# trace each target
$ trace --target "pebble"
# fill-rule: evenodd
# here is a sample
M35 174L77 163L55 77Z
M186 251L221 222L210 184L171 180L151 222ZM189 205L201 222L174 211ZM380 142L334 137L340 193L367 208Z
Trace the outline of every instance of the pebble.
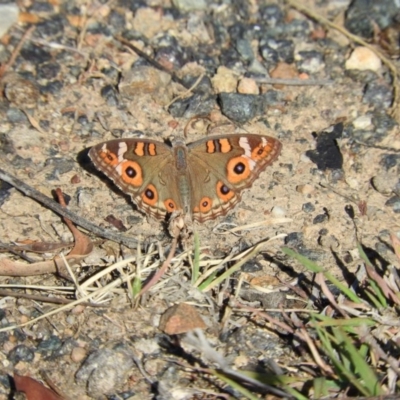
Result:
M318 215L314 217L313 222L314 226L316 224L318 224L322 223L328 220L328 216L325 214L318 214Z
M208 6L207 2L204 0L172 0L173 5L180 10L186 12L205 10Z
M2 84L4 85L4 93L7 99L14 105L19 108L24 109L32 109L36 108L38 100L40 95L39 90L35 84L31 81L23 78L23 77L16 73L7 73L2 80Z
M216 94L217 93L232 93L236 92L236 89L238 85L238 76L235 72L228 68L222 66L218 68L218 69L216 74L211 78L212 86Z
M76 380L83 383L87 388L87 393L94 398L103 398L103 396L110 395L114 393L118 387L122 386L126 381L134 366L133 355L132 351L125 343L114 343L107 346L89 355L76 374Z
M123 74L121 81L118 86L119 91L121 95L126 98L133 99L144 94L148 94L159 93L161 89L165 89L171 80L170 75L164 72L148 66L138 66Z
M371 179L371 181L372 185L376 191L386 196L391 195L395 190L395 188L399 181L399 177L397 175L393 174L380 174L375 176Z
M87 355L87 351L84 348L80 347L75 347L72 351L70 356L71 360L75 363L80 363L85 359Z
M276 63L277 61L285 63L290 64L294 62L294 52L295 46L293 41L291 40L282 39L282 40L269 37L265 40L262 39L260 42L260 51L261 55L267 63L270 62Z
M299 194L300 193L304 195L308 195L311 194L315 191L315 187L312 185L308 184L304 184L302 185L298 185L296 186L296 190Z
M285 217L287 212L286 211L283 207L278 206L274 206L271 211L271 216L275 218L281 218Z
M310 51L301 51L297 53L296 58L296 63L297 69L301 72L305 72L309 74L316 74L324 69L325 65L323 58L323 54L315 50Z
M12 25L14 25L18 20L19 13L19 9L16 3L10 2L6 4L0 4L0 38L4 36L4 35Z
M34 350L26 346L21 344L22 345L15 346L8 354L7 359L14 364L17 364L18 362L23 361L29 362L33 360L34 358Z
M294 65L281 62L276 65L276 66L270 73L271 78L289 79L293 79L298 77L298 73Z
M372 117L368 115L362 115L352 121L352 125L353 125L355 129L366 129L371 127L372 123Z
M163 25L162 12L160 9L152 8L139 8L136 12L132 22L132 26L135 31L139 32L143 35L148 39L152 39L154 36L160 32L160 25Z
M188 120L194 117L203 116L207 116L212 110L215 106L215 96L206 94L199 93L195 93L195 94L187 98L177 100L172 103L168 109L169 113L175 118L184 118Z
M375 82L371 82L366 85L366 87L363 98L363 102L375 107L379 109L384 109L389 108L392 102L393 98L392 87L387 84L382 84Z
M259 96L247 94L229 93L220 93L218 97L220 102L221 112L230 119L238 123L244 123L259 115L263 112L264 106L263 98Z
M307 213L311 213L315 211L315 207L313 203L309 202L302 204L302 210Z
M361 70L367 70L378 71L382 66L380 58L370 49L362 46L355 48L348 59L345 64L345 68L348 70L354 69Z
M238 93L247 94L251 94L258 95L260 91L258 85L254 79L243 77L245 78L240 79L238 86Z
M392 208L395 213L400 213L400 196L396 195L386 201L385 205Z

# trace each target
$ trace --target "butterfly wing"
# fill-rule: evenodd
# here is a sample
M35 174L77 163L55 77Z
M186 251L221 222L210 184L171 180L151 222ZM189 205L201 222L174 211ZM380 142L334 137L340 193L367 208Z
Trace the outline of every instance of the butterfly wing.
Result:
M271 137L252 134L232 134L234 135L208 137L188 145L188 174L192 186L191 203L191 208L194 220L201 222L212 219L225 214L239 202L242 190L250 187L264 169L275 161L280 153L282 145L277 139Z
M108 177L125 193L131 195L133 201L139 209L153 217L160 220L165 218L166 213L182 208L179 189L176 177L176 170L172 148L161 142L144 139L118 139L98 144L89 150L89 156L96 167Z

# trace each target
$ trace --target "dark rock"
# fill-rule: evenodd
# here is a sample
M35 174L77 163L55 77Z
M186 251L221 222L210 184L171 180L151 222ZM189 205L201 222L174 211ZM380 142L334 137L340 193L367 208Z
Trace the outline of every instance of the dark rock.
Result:
M42 48L43 47L32 44L28 45L30 46L25 46L21 51L20 53L21 57L25 59L25 60L37 65L37 68L39 68L38 64L41 64L50 61L52 57L50 53Z
M379 164L385 168L385 170L388 170L397 166L398 170L400 167L400 155L398 154L383 154L379 163Z
M262 113L264 109L264 102L261 96L245 94L231 93L220 93L218 97L219 102L221 107L221 112L230 119L235 122L244 123L250 120L256 116Z
M56 14L48 18L37 24L36 28L35 33L39 35L45 39L50 37L53 41L56 37L60 38L64 36L64 28L68 23L63 16L59 14Z
M204 116L209 114L215 105L215 96L209 95L204 95L200 93L196 93L189 98L181 99L177 100L170 106L168 110L171 115L176 118L183 118L189 119L196 116Z
M382 84L376 82L372 82L367 84L365 90L363 98L363 102L371 105L376 107L381 110L384 108L389 108L393 100L392 87L388 85Z
M400 213L400 196L395 195L386 201L385 205L392 208L395 213Z
M259 20L262 21L263 25L270 27L275 27L278 23L282 23L284 18L284 15L282 10L279 6L275 4L270 4L272 5L262 6L260 7L259 12L260 16Z
M43 94L50 93L48 94L56 95L60 94L60 92L63 86L63 84L61 81L57 80L53 81L52 81L45 85L40 86L40 92Z
M303 233L299 232L292 232L287 235L284 240L285 244L291 247L297 247L303 245L303 241L304 237Z
M297 67L300 72L305 72L309 74L314 74L320 71L324 68L324 63L323 54L317 51L313 50L311 51L300 51L298 54L298 58L296 62Z
M383 30L390 26L393 21L400 11L400 5L392 0L382 0L378 1L370 0L353 0L350 5L346 13L345 26L349 31L357 35L370 39L374 37L377 27L381 30Z
M25 113L19 109L17 108L11 107L7 110L6 117L7 115L7 120L11 123L17 124L20 123L28 123L28 119Z
M12 349L8 354L7 359L14 364L16 364L21 361L29 362L33 360L34 358L34 353L33 349L30 348L25 345L18 345Z
M316 224L322 223L328 220L328 216L325 214L321 214L317 215L313 220L313 224L315 225Z
M311 213L315 211L315 207L313 203L309 202L302 204L302 210L307 213Z
M270 59L271 61L275 58L270 50L270 49L276 52L276 56L278 61L286 62L286 63L290 64L294 62L294 42L290 40L279 40L272 38L268 38L260 41L260 50L261 54L265 60Z

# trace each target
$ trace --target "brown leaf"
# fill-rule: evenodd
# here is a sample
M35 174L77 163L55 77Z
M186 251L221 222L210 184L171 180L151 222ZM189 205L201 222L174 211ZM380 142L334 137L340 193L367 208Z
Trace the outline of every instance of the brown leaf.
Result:
M75 245L71 251L68 255L70 256L74 255L79 256L84 256L90 254L93 249L93 244L89 237L84 234L76 228L74 224L67 218L63 218L68 227L72 233L74 237L75 241ZM58 198L59 204L66 208L66 206L62 192L60 188L56 189L56 194Z
M207 327L204 322L197 310L192 306L188 304L184 303L180 303L169 308L162 316L160 322L159 328L166 333L170 335L185 333L192 330L196 328L204 329Z
M14 380L17 391L25 393L27 400L64 400L63 398L44 386L39 382L29 377L25 376L21 376L15 373L14 374Z

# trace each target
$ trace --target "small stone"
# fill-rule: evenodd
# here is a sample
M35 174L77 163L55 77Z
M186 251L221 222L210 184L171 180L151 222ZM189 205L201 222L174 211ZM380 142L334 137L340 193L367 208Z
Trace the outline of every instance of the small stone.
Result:
M103 396L112 394L125 383L134 366L133 353L131 349L124 343L111 344L89 355L81 367L76 374L76 380L83 382L86 386L88 394L95 398L103 398Z
M223 66L218 68L217 73L213 76L211 80L213 88L216 93L232 93L236 92L236 90L238 83L238 78L237 74L233 71Z
M313 220L313 224L319 224L324 222L328 220L328 216L325 214L320 214L316 216Z
M251 94L258 95L260 91L258 86L255 80L250 78L243 78L239 81L238 88L238 92L244 94Z
M71 353L71 360L76 363L80 363L81 362L85 359L87 355L87 351L83 348L81 347L77 347L73 349Z
M187 98L179 99L172 103L168 109L169 113L175 118L184 118L188 120L194 117L203 116L207 116L211 112L215 105L215 96L206 94L196 93L191 96Z
M372 178L371 183L375 190L384 195L391 195L394 191L399 179L398 176L389 174L381 174Z
M162 71L160 71L152 67L144 66L138 66L124 74L118 87L121 95L128 98L132 98L146 94L152 94L158 92L169 84L171 79L170 75Z
M315 211L315 207L313 203L309 202L302 204L302 210L307 213L311 213Z
M25 361L29 362L33 360L34 358L34 351L30 348L24 345L19 345L15 347L14 347L9 353L7 357L9 361L10 361L14 364L16 364L21 361Z
M152 8L139 8L136 12L132 23L133 29L139 32L149 39L153 38L160 30L162 23L162 13L160 9Z
M354 119L352 123L355 129L366 129L371 127L372 125L372 118L369 116L364 115Z
M300 51L296 56L296 63L298 70L304 72L308 73L313 74L317 73L324 69L325 65L323 59L323 55L319 52L314 50L312 51Z
M296 186L296 191L301 194L306 195L312 194L315 190L314 186L309 184L303 184L305 185L300 185Z
M379 108L380 110L390 107L393 99L392 87L385 83L381 84L376 82L371 82L366 85L366 87L363 98L363 102Z
M287 235L284 240L286 245L293 247L298 247L302 245L303 243L304 236L303 233L299 232L292 232Z
M180 10L186 12L192 11L205 10L208 6L206 1L204 0L172 0L173 5Z
M351 55L348 59L345 64L345 68L348 70L353 69L378 71L381 67L381 60L373 51L365 47L361 46L354 49Z
M400 196L395 195L388 200L386 201L385 205L392 208L395 213L400 213Z
M220 93L218 96L221 108L221 112L230 119L238 123L244 123L250 120L256 116L262 113L264 109L264 100L262 96L251 95L249 94L227 93Z
M164 332L170 335L174 335L178 334L185 333L194 329L198 328L202 329L206 329L206 325L197 311L194 307L185 303L181 303L170 308L162 315L160 322L159 328Z
M272 217L277 218L282 218L286 216L286 210L282 207L278 206L274 206L271 211L271 213Z
M275 78L288 79L296 78L298 75L298 73L296 69L293 65L282 62L281 62L277 64L277 65L270 73L271 78Z
M18 22L19 10L17 4L13 2L9 2L8 4L0 4L0 38L7 32L9 28L17 22Z
M2 80L2 84L4 85L4 93L7 99L14 105L19 108L24 109L32 109L36 108L39 98L40 94L39 90L34 83L28 80L23 78L19 74L15 73L7 73Z

